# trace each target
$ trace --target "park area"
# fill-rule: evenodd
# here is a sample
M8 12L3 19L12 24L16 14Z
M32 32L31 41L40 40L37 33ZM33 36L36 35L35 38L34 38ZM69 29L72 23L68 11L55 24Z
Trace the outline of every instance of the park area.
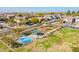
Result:
M79 30L78 29L66 28L62 28L62 29L56 32L51 34L46 38L38 39L36 40L32 43L26 45L26 46L19 48L18 48L14 51L21 52L47 52L45 51L50 52L73 52L71 51L76 52L78 52L79 50Z

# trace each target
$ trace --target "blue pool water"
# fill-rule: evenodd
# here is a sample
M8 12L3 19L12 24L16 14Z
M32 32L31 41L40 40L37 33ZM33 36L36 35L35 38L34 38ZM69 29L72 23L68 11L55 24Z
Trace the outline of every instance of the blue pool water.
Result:
M25 37L20 37L18 40L18 42L24 44L29 43L33 41L32 38L24 36Z

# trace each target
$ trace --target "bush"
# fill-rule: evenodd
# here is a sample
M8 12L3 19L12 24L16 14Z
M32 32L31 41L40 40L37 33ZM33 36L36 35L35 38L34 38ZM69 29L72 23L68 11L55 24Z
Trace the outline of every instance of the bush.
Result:
M72 47L72 51L75 52L79 52L79 47Z
M35 23L35 24L39 22L39 19L35 17L32 17L31 21L33 22L31 23Z
M11 45L12 48L17 48L23 45L21 44L16 42L12 42Z

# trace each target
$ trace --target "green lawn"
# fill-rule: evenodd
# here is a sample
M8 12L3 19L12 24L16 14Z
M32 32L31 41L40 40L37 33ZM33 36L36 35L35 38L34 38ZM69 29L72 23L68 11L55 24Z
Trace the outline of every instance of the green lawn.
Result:
M62 49L60 50L59 51L66 51L66 50L63 49L66 48L66 46L69 48L69 52L71 48L71 51L74 51L75 52L79 51L79 30L76 29L72 29L72 28L63 28L59 31L57 33L54 33L54 34L50 35L51 39L48 40L50 41L50 45L52 43L52 45L54 44L54 46L57 46ZM55 48L53 48L53 46L52 46L52 49L55 49ZM54 43L56 43L56 45ZM60 43L59 45L58 43ZM64 47L62 47L64 45ZM58 51L57 49L56 51ZM65 44L64 44L65 41ZM53 40L51 41L51 40ZM63 42L62 41L63 41ZM58 44L58 45L57 44ZM67 51L68 51L68 50Z
M72 49L72 51L77 52L78 51L79 53L79 30L70 28L64 28L59 32L63 34L63 37L64 39Z
M4 45L0 42L0 52L8 52L9 51L10 53L10 50Z
M70 28L64 28L61 30L60 31L61 34L62 32L64 40L67 41L67 42L72 44L73 47L74 45L78 44L79 40L79 30L74 29Z

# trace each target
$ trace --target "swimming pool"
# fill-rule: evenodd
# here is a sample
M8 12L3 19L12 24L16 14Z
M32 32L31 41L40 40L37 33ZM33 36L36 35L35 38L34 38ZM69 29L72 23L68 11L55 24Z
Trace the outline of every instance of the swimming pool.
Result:
M32 42L34 40L32 38L25 36L21 37L18 39L18 42L24 44Z

